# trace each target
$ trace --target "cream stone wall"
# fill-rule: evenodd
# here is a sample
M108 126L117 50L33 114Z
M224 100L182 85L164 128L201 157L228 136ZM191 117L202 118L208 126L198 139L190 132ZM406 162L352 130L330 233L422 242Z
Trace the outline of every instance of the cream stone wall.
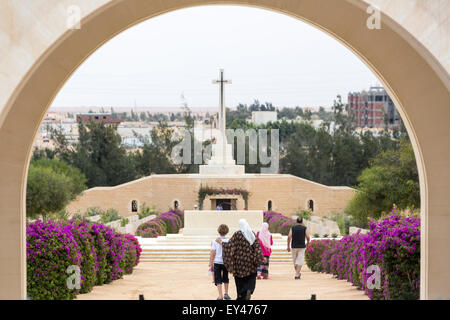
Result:
M273 174L248 174L232 178L220 176L211 177L193 174L189 175L175 175L154 175L121 185L113 187L98 187L87 190L67 206L67 210L71 213L83 213L90 207L99 207L103 209L114 208L118 210L120 215L125 217L135 214L131 210L131 202L137 199L139 208L145 203L149 206L154 204L158 210L162 212L174 207L174 200L178 201L180 210L194 210L194 205L198 205L198 191L201 185L219 188L243 188L250 192L248 203L248 210L267 210L268 201L272 200L272 210L280 212L289 217L299 209L306 209L308 200L314 200L314 215L327 216L342 212L356 190L346 187L329 187L290 175ZM235 197L239 199L237 207L241 211L245 205L241 197ZM204 201L204 209L211 209L208 196Z
M159 14L190 6L212 4L233 4L255 6L287 14L313 25L339 41L357 55L377 76L394 101L412 140L418 165L421 190L421 299L450 298L450 253L447 249L450 241L450 132L447 125L450 118L450 34L449 30L450 0L321 0L319 6L317 0L288 1L272 0L171 0L158 1L138 0L28 0L18 1L0 1L0 227L0 298L18 299L26 297L25 226L26 178L33 140L48 108L57 93L78 66L103 43L135 24ZM382 29L371 30L366 27L368 16L367 9L369 4L376 4L381 9ZM81 30L67 29L67 8L76 4L81 10Z
M229 235L230 235L239 230L238 223L240 219L246 219L252 230L256 232L260 229L263 222L263 210L239 210L227 211L205 210L200 211L198 210L185 210L185 224L183 230L183 236L203 236L208 235L213 236L217 235L217 229L220 224L226 224L229 228Z

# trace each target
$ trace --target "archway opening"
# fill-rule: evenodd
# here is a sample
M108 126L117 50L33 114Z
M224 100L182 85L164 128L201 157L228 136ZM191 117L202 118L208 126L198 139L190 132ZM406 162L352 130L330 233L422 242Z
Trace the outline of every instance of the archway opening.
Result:
M363 43L362 39L354 35L356 38L345 37L345 32L338 26L332 24L333 19L327 20L327 16L321 16L316 18L315 22L323 28L329 31L332 30L342 39L346 39L351 46L361 57L365 57L366 60L378 74L383 76L383 83L389 84L388 91L392 93L396 102L402 102L400 110L404 119L408 119L406 125L411 134L413 132L410 121L418 124L415 128L413 143L414 143L416 153L419 164L419 169L422 185L422 190L423 192L425 188L430 186L430 180L424 187L425 175L423 160L421 151L428 150L429 154L434 154L432 150L425 148L422 140L422 149L419 149L417 136L416 136L422 127L418 114L413 114L414 106L420 104L421 99L415 104L414 102L407 98L407 93L402 89L409 88L409 92L411 89L416 87L413 80L404 80L403 87L401 83L401 79L397 78L395 72L400 70L393 67L391 72L387 69L387 65L383 65L381 60L382 56L379 51L369 52L362 49L368 49L372 46ZM434 87L436 95L433 99L437 106L443 105L448 99L448 88L435 72L435 68L431 67L424 62L424 64L418 63L415 64L412 62L429 61L417 53L420 49L408 47L404 50L407 56L406 60L404 56L402 61L411 67L411 72L421 73L427 75L428 84ZM2 119L7 126L2 126L2 137L4 132L10 132L12 124L15 119L15 112L21 112L20 103L16 104L22 97L20 93L26 93L26 90L22 90L12 101L10 110L12 111L8 113L8 119L4 120L6 116L2 112ZM405 40L407 37L405 34L404 38L398 36L396 32L392 31L391 26L389 26L382 36L386 40L385 44L395 42L392 40L399 40L399 43L405 44L411 39ZM68 72L55 76L55 81L48 84L50 91L41 90L41 93L45 100L54 93L55 89L61 82L61 78L67 76ZM362 17L357 21L361 23L364 19L358 7L353 8L351 4L346 3L344 9L348 9L348 14L355 13L354 17ZM429 214L431 207L428 202L428 193L422 192L422 203L422 208L427 210L422 210L423 215ZM304 8L305 11L301 13L296 11L294 8L289 8L287 11L299 17L305 15L304 19L308 19L308 8ZM29 139L22 145L26 145L25 149L30 150L30 133L34 130L32 129L23 133L24 140ZM102 41L111 36L107 33L102 35L100 31L97 35L92 34L94 40L102 39ZM81 56L83 57L87 56L87 52L92 50L94 44L90 43L86 47L78 49L85 52ZM33 86L33 78L38 75L38 69L33 70L32 77L27 79L27 85ZM23 179L22 177L20 183L21 188L13 189L20 194L21 199L24 199L23 187ZM113 28L114 33L129 26L129 22L124 22L121 26ZM110 17L113 17L114 8L111 7L107 8L103 8L102 12L106 14L109 9ZM16 212L24 213L23 202L18 200L17 203L22 203L16 207L20 210ZM75 60L70 60L75 58L71 57L69 60L69 66L72 62L78 63L80 60L79 55ZM38 114L33 114L31 118L34 121L40 117L39 113L41 110L36 113ZM437 288L436 292L441 290L441 286L434 282L433 284L433 288ZM144 14L148 16L152 12L154 15L157 11L151 11L154 9L149 9ZM410 108L411 112L408 114L409 118L406 118L405 108ZM8 168L8 163L12 163L11 159L5 159L4 164ZM438 266L444 264L442 259L436 262ZM423 277L427 285L427 291L429 282L427 277ZM428 274L427 268L422 268L427 276ZM61 42L62 49L64 45L70 42ZM48 54L57 54L57 49ZM24 163L26 157L23 157L20 163ZM429 241L429 235L426 233L426 241ZM272 6L267 5L268 8L278 9ZM21 150L23 155L28 151ZM414 69L414 65L422 67ZM16 177L18 176L23 177L25 175L17 174ZM428 222L428 219L423 219L424 223ZM40 66L42 67L50 66L45 64ZM5 133L4 137L11 136ZM426 83L418 81L421 85ZM422 55L426 55L426 53L421 52ZM76 41L76 37L71 39ZM431 166L428 172L430 172L432 167ZM35 125L30 128L36 128ZM338 11L343 13L346 11ZM360 52L364 50L364 54ZM26 168L26 163L23 167ZM101 38L94 38L98 36ZM410 77L415 79L417 77ZM13 103L15 107L12 108ZM440 185L437 183L433 185ZM12 179L15 181L18 179ZM7 194L6 190L4 194ZM39 70L44 71L44 69ZM428 216L423 217L428 218ZM80 52L75 53L79 54Z

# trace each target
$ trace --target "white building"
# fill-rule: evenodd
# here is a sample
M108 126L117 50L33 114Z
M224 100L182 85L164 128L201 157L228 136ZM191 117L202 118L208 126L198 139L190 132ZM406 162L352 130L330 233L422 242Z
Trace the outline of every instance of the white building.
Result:
M253 111L252 114L252 123L259 125L265 124L269 122L276 122L277 120L277 112L275 111Z

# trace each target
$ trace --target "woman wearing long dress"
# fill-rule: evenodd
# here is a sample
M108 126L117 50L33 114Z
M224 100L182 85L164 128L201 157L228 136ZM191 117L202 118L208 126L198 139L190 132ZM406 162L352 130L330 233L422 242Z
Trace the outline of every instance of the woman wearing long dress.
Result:
M256 241L256 236L245 219L239 219L239 230L234 233L228 243L221 242L220 238L215 241L222 243L223 249L223 258L226 269L233 274L235 281L237 293L237 300L250 300L251 296L255 290L257 271L261 261L265 259L260 246L259 241Z
M273 240L272 236L269 231L269 227L268 223L264 222L260 230L256 235L260 244L263 254L266 259L260 263L260 265L257 271L257 279L269 279L269 264L270 256L272 251L271 247L273 244Z

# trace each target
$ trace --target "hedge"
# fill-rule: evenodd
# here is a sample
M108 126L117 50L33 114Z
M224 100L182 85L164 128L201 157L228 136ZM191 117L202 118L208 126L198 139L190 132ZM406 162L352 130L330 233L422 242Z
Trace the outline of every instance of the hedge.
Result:
M346 279L362 290L372 299L419 299L420 281L420 219L417 215L403 216L398 213L395 207L390 215L378 221L371 221L369 225L370 231L365 236L359 233L345 237L340 240L317 240L310 242L306 250L305 259L310 270L331 273L339 279ZM373 271L368 273L368 267L373 265L378 266L380 271L380 287L371 289L370 282L375 285L375 277L371 277Z
M184 215L183 211L170 209L170 211L162 213L153 219L147 222L142 224L138 227L136 231L136 235L142 237L151 238L160 236L164 236L168 233L178 233L180 229L184 227Z
M135 236L121 234L106 226L78 220L60 221L49 221L45 222L39 221L27 224L26 234L27 242L27 291L29 298L34 300L45 299L74 299L77 294L90 292L94 285L100 285L120 278L126 273L132 273L133 269L139 262L141 248ZM66 283L72 274L67 272L69 266L74 266L80 268L81 289L70 289Z
M287 217L280 213L271 211L267 211L269 212L263 212L263 218L265 223L266 221L269 225L269 231L272 233L280 233L283 235L288 235L289 232L292 226L293 226L297 223L294 219Z

